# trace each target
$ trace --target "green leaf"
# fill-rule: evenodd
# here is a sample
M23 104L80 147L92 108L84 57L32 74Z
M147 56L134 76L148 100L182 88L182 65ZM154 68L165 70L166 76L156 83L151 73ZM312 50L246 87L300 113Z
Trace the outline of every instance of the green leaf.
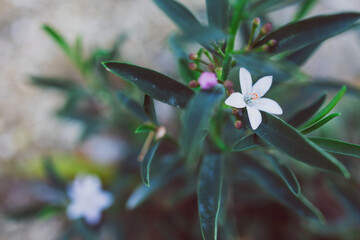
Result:
M343 13L331 15L325 15L313 17L308 19L286 25L271 33L266 36L257 43L254 47L258 47L264 44L273 39L277 40L277 45L269 50L274 53L279 53L284 51L288 51L295 50L302 48L314 43L318 43L325 40L329 38L337 35L347 30L354 24L358 21L360 17L360 13L352 12L347 13Z
M268 144L287 154L294 159L319 169L320 170L331 172L343 175L347 178L351 176L343 164L302 135L299 131L286 123L286 122L267 113L263 112L262 115L262 122L255 132L258 136Z
M54 89L68 92L74 90L80 89L80 86L76 83L73 81L68 79L64 79L48 77L38 77L32 76L31 78L31 82L36 85L41 87L54 88Z
M314 43L307 46L303 48L296 50L286 57L286 61L287 60L299 66L303 65L313 54L319 47L320 46L322 42L317 42L319 43Z
M183 121L183 129L182 133L180 137L180 142L182 146L184 151L189 155L187 156L192 156L194 149L198 149L201 142L206 136L208 132L208 128L210 120L215 108L223 98L225 94L224 88L222 86L218 86L209 91L201 91L197 92L195 96L191 100L188 105L184 114Z
M301 1L302 0L259 0L261 1L257 1L250 6L251 11L252 15L258 15L261 13L266 13L270 12L283 8Z
M167 76L153 70L129 64L121 62L106 62L102 64L107 68L107 70L113 73L123 79L136 85L141 91L155 99L176 107L184 108L194 93L191 89L186 86Z
M266 158L269 162L273 168L282 179L293 194L297 196L300 196L301 191L300 189L300 185L296 177L296 176L292 170L285 162L281 163L271 155L267 155Z
M144 110L145 112L154 123L158 125L158 121L156 112L153 99L149 96L145 94L144 99L144 105L143 103Z
M54 40L63 51L70 59L71 57L71 49L70 47L64 38L54 29L48 25L44 24L42 27L45 32Z
M147 124L143 124L145 125L140 125L135 131L135 133L144 133L152 131L155 131L156 129L157 128L153 125Z
M342 114L340 113L334 113L326 117L312 125L302 130L301 131L302 134L307 134L316 130L317 129L321 127L334 118Z
M296 127L302 124L312 117L318 110L322 105L324 102L326 98L326 93L324 93L316 100L310 105L302 109L292 116L287 122L289 124L293 126L294 127Z
M308 14L308 13L313 7L317 2L319 0L304 0L300 6L300 7L294 18L294 21L297 21L304 17L304 16Z
M332 110L339 101L346 91L346 86L342 86L342 87L334 97L319 113L314 116L303 125L302 128L303 129L307 127L312 125L322 119L328 113Z
M142 162L141 163L141 167L140 165L142 179L144 184L149 187L150 185L150 166L153 158L160 144L160 141L154 144L154 145L146 154Z
M65 191L66 189L66 185L65 181L59 174L54 165L51 157L47 156L48 157L44 157L43 161L43 165L46 176L48 181L55 187L60 190Z
M355 157L360 157L360 145L344 142L337 140L327 138L311 137L312 138L308 138L326 151L333 153L335 153L352 156Z
M229 4L228 0L206 0L206 5L208 21L210 26L214 26L225 31L227 31L228 24L230 11Z
M125 108L129 111L140 120L144 122L150 121L150 119L146 113L144 111L141 105L134 100L130 98L122 92L118 90L117 94L118 100L123 104Z
M323 222L324 222L324 218L319 210L308 201L302 194L298 197L296 196L285 186L283 181L274 173L263 167L263 166L256 162L256 160L246 156L245 160L243 156L240 160L241 164L241 170L248 175L261 187L266 191L277 199L283 204L289 208L293 209L298 215Z
M232 149L232 151L243 151L257 147L261 147L262 146L260 142L260 140L256 134L253 134L246 136L235 143Z
M222 159L220 155L210 155L205 157L201 166L199 177L197 194L198 198L198 206L202 235L204 240L213 240L217 239L217 223L221 199L222 177Z
M83 49L82 40L81 36L77 36L76 39L74 47L72 53L72 58L74 62L81 72L83 72L84 69L83 68L84 63L83 62Z

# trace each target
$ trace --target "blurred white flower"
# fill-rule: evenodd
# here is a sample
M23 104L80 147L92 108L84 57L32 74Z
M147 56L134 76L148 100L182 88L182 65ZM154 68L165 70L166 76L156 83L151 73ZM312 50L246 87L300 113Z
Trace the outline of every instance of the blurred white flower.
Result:
M225 104L237 108L242 108L246 107L250 123L253 130L256 130L261 123L262 117L260 111L264 111L273 114L279 115L283 113L282 109L277 102L268 98L262 98L265 94L270 88L272 84L272 76L267 76L263 77L257 81L253 86L252 83L252 79L250 73L244 68L240 68L239 75L239 79L242 93L237 92L233 93L225 100Z
M74 220L83 217L86 222L90 225L94 225L98 223L101 219L101 212L105 209L109 207L113 202L113 197L111 193L106 191L102 190L101 185L101 181L97 176L89 175L78 175L73 182L68 188L67 192L71 202L70 203L67 208L67 215L70 219Z

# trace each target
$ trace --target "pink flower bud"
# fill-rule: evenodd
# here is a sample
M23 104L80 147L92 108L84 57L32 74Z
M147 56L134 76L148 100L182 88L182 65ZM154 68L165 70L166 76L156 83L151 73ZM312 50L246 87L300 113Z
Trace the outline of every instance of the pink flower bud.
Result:
M227 89L232 89L233 88L233 84L230 80L226 80L224 83L224 87Z
M257 28L260 24L261 21L259 17L258 17L254 18L254 19L252 23L252 27L254 28Z
M242 128L242 122L239 120L235 121L235 125L234 123L235 127L235 128L240 129Z
M188 56L190 60L194 60L193 61L197 59L198 58L197 54L193 53L190 53Z
M261 33L265 35L266 34L270 32L271 32L272 28L272 24L269 22L265 24L264 24L262 28L261 29Z
M201 89L208 90L217 85L218 81L216 76L215 73L209 72L203 72L200 76L198 80L198 82L200 85Z
M188 68L191 70L195 71L197 68L197 64L191 62L191 63L188 64Z
M192 88L196 88L199 87L199 83L195 80L193 80L189 82L189 86Z

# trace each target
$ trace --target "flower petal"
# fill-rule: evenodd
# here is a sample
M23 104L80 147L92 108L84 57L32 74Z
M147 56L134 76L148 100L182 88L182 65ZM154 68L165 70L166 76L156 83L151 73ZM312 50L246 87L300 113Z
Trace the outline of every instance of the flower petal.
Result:
M261 123L262 119L261 113L260 112L256 107L246 106L247 111L250 123L251 126L253 130L256 130Z
M252 88L252 93L255 93L260 97L264 96L265 94L270 88L272 84L272 82L273 76L266 76L261 78L254 84L254 86Z
M248 70L244 68L240 68L239 74L239 78L241 89L242 94L245 94L251 91L252 87L252 80L251 75Z
M236 108L244 108L246 105L244 100L244 96L240 93L238 92L234 92L236 93L232 93L225 101L225 104Z
M281 115L283 113L282 109L279 104L275 101L271 99L267 98L261 98L254 102L254 107L258 108L260 111L264 111L273 114Z

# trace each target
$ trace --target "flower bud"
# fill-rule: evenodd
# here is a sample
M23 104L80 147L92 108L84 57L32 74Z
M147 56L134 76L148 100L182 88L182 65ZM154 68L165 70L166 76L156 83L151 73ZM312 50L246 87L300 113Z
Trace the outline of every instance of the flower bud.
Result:
M258 17L254 18L254 19L252 23L252 28L256 29L260 24L261 21L259 17Z
M240 120L236 120L234 126L235 124L235 128L240 129L242 128L242 122Z
M235 108L232 110L232 114L237 117L239 116L239 111L240 113L239 109Z
M233 88L233 84L230 80L226 80L224 83L224 87L227 89L232 89Z
M277 40L273 39L269 40L271 41L268 41L267 45L270 47L275 47L277 44L278 43Z
M188 68L191 70L195 71L197 68L197 64L192 62L188 64Z
M197 54L194 53L190 53L188 56L190 60L193 60L191 61L197 60L198 57Z
M270 32L271 32L272 28L272 24L269 22L265 24L264 24L260 31L262 32L260 33L264 35L266 34Z
M157 128L156 135L156 140L158 140L164 137L166 133L166 128L162 126L160 126Z
M190 86L188 87L195 88L196 88L200 86L198 82L195 80L191 80L193 81L190 81L188 85Z
M215 65L214 64L210 64L209 63L208 68L211 72L214 72L215 70Z
M264 45L260 48L264 51L267 52L268 51L270 47L268 45Z
M198 82L200 85L201 89L206 90L208 90L212 88L216 85L217 85L218 81L216 76L215 73L209 72L203 72L200 76L198 80Z
M230 95L235 92L234 91L233 89L229 89L227 92L228 95Z

